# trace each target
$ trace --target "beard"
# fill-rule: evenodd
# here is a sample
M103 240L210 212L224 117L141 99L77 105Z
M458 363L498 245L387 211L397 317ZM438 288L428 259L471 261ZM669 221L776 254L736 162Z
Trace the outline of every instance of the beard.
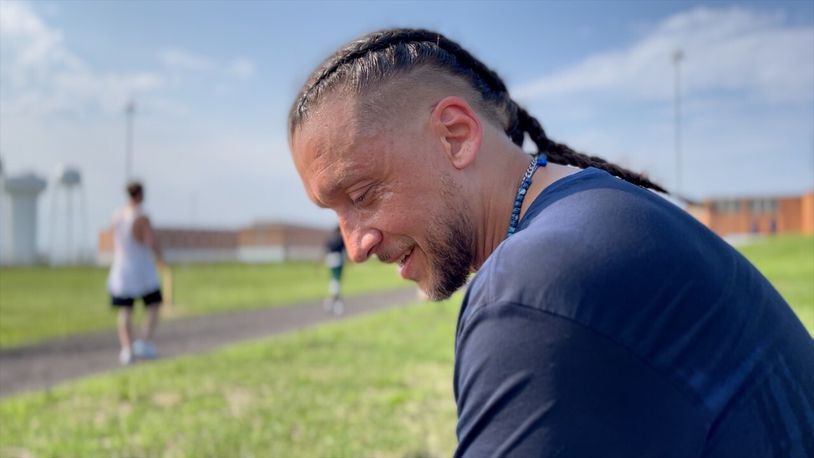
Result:
M453 190L457 189L448 177L444 177L445 185L442 189L443 199L446 204L444 216L437 216L431 221L427 231L427 257L430 265L427 285L420 286L431 300L438 301L448 298L465 284L469 275L474 256L474 237L472 231L473 226L466 208L462 208L460 198L455 199Z

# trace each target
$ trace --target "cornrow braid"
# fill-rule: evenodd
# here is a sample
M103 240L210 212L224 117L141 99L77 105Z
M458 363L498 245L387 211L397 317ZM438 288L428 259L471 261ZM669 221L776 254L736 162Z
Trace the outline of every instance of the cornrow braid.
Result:
M331 80L342 68L352 65L360 59L405 45L423 45L435 48L436 56L420 55L420 49L416 49L416 55L407 57L403 62L396 55L391 63L393 67L401 66L405 68L382 68L378 69L383 75L396 73L400 70L404 71L425 63L433 64L467 80L487 101L491 100L499 105L510 105L506 85L499 76L458 44L439 33L423 29L409 29L399 28L374 32L349 44L338 51L321 66L312 76L301 92L290 114L290 128L295 127L305 115L309 104L317 99L323 85L331 86Z
M316 104L325 91L341 83L350 84L360 92L371 86L400 74L405 74L421 66L430 66L466 81L480 96L482 107L491 118L501 124L506 134L517 145L521 147L527 133L540 152L545 152L551 162L583 168L596 167L633 184L660 192L666 193L665 189L641 174L633 172L595 156L590 156L577 152L568 146L549 139L539 122L512 99L504 82L496 73L455 42L438 33L423 29L405 29L399 28L374 32L348 44L328 59L313 73L295 101L289 114L289 132L293 133L307 115L310 106Z

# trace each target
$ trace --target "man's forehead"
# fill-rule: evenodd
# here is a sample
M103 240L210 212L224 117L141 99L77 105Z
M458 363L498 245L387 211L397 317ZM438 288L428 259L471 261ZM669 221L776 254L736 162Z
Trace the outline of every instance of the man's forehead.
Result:
M322 179L330 179L334 181L344 179L360 166L364 164L364 160L360 157L366 150L358 146L355 135L349 130L338 129L334 132L328 132L329 129L324 129L311 138L306 151L308 167L313 175L318 176Z
M313 139L305 148L309 151L303 153L308 158L301 158L303 178L314 200L324 206L328 206L325 200L335 196L339 192L350 186L368 171L372 165L371 156L368 149L354 147L354 142L340 136L326 134Z
M327 98L312 111L292 137L292 143L298 168L313 200L323 206L333 193L348 187L358 180L389 162L394 144L401 142L396 137L409 134L405 125L411 122L406 119L395 119L385 110L371 110L369 104L355 96L333 96Z
M345 149L350 145L355 134L356 124L349 112L343 108L331 104L317 110L304 124L302 131L306 135L311 155L316 159L334 154L339 150Z
M367 171L364 163L348 160L336 159L330 160L327 155L313 160L309 171L303 178L308 193L312 201L325 208L331 207L331 203L337 196L362 178Z

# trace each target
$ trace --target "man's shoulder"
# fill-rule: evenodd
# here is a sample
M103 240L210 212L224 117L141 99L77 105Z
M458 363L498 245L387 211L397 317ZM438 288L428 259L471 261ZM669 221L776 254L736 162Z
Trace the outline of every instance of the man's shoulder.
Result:
M555 201L543 211L532 216L522 229L503 241L487 260L476 276L473 287L488 289L492 294L489 301L504 300L514 300L521 303L529 303L524 297L529 292L537 292L553 287L559 289L578 288L591 278L598 266L613 264L621 267L630 260L625 248L639 238L638 229L627 222L625 212L612 211L591 198L572 200L563 205ZM635 202L627 205L637 206Z
M528 219L522 223L522 229L503 242L487 260L471 283L466 304L474 309L498 303L516 303L572 318L578 314L589 315L592 307L606 307L609 302L637 301L641 282L658 284L677 268L674 258L690 260L679 268L693 269L694 245L685 243L688 237L703 245L717 245L710 234L694 220L672 204L646 191L600 176L598 180L593 178L573 187L561 187L557 193L538 197Z
M562 294L570 290L577 289L588 267L580 260L579 247L567 234L554 234L548 231L542 231L535 234L518 232L511 239L504 241L488 259L473 278L468 288L465 303L469 315L483 308L503 304L521 305L535 308L541 305L543 298L551 294Z

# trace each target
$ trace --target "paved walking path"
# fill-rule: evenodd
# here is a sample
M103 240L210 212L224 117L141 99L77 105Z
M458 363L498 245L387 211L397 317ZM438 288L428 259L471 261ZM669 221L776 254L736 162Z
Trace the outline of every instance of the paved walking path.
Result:
M286 306L215 314L168 321L160 325L156 337L156 343L162 359L184 354L205 352L230 343L271 335L407 303L416 300L416 288L404 288L349 297L345 301L345 313L337 317L324 312L322 301L310 301ZM0 350L0 398L23 391L43 389L63 381L119 368L118 359L119 346L115 329L91 334L79 335L32 345Z

